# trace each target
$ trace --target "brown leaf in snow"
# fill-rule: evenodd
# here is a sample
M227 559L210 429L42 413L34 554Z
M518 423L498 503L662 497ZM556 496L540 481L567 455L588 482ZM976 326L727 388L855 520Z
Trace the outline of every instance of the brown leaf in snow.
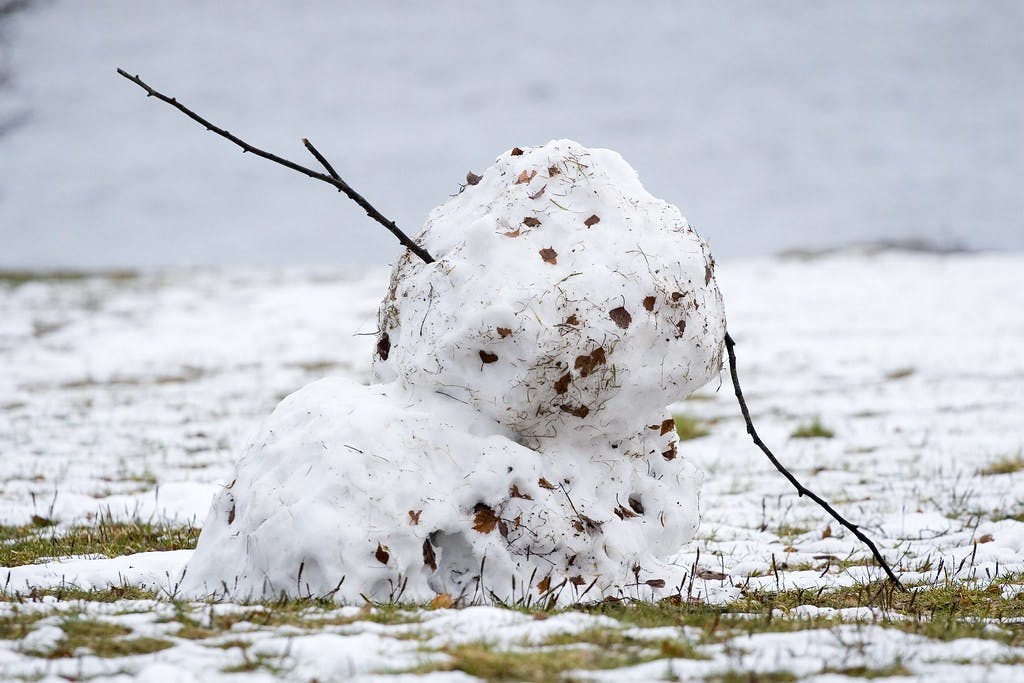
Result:
M374 554L376 560L382 564L387 564L389 560L390 555L386 546L382 546L379 542L377 548Z
M557 253L554 249L549 247L550 248L544 248L539 251L541 258L546 262L550 264L557 264Z
M652 296L648 296L643 299L643 306L648 312L653 311L654 306L656 302L656 297Z
M536 170L528 172L524 169L517 178L515 184L528 184L536 175Z
M390 339L388 333L384 332L378 338L376 346L376 353L381 360L386 361L389 355L391 347Z
M571 314L563 323L564 325L575 326L579 326L579 320L576 314Z
M557 166L550 166L549 165L548 170L549 177L552 177L559 174L561 172L560 171Z
M637 516L637 513L621 505L619 505L614 512L620 519L633 518Z
M529 198L535 200L541 197L544 193L546 189L546 184L539 189L539 190L534 193L529 195Z
M510 151L511 156L519 156L524 154L523 150L517 147L515 147Z
M676 458L677 452L676 445L672 444L668 450L662 452L663 459L670 461Z
M585 220L584 223L588 228L599 223L601 219L595 214L593 214Z
M521 492L516 484L513 484L510 489L510 497L514 498L518 498L528 500L532 500L532 498L529 494L525 494Z
M567 404L559 405L561 410L581 419L586 417L590 411L588 407L583 405L577 406L572 406Z
M632 319L631 315L625 308L620 306L610 311L609 316L618 327L624 329L628 328L631 323Z
M660 428L660 436L671 432L675 430L675 422L673 418L667 418L661 423Z
M606 355L603 347L599 347L587 355L581 355L576 358L574 364L574 368L580 372L581 377L587 377L598 366L606 363Z
M522 224L532 228L537 227L541 225L541 221L535 217L529 216L531 217L526 217L522 220Z
M566 373L554 383L554 388L557 394L565 394L572 380L571 373Z
M696 570L696 576L701 579L708 580L725 580L729 576L726 574L721 572L699 568Z
M517 229L503 233L504 236L509 237L517 237L521 235L521 231L518 227Z
M491 352L483 350L479 350L479 356L481 360L484 364L488 364L496 362L498 360L498 356Z
M543 593L547 592L549 590L551 582L551 578L550 574L543 578L537 583L537 587L540 592Z
M555 486L550 483L546 478L542 477L538 479L538 485L543 488L549 490L554 490Z
M423 561L424 565L430 567L431 571L436 571L437 568L435 552L429 539L425 539L422 547Z
M420 517L423 510L409 510L408 515L410 519L410 523L413 525L418 525L420 522Z
M474 520L473 529L481 533L491 533L497 526L499 519L492 508L482 503L478 503L474 508Z
M665 579L651 579L644 582L649 586L656 588L664 588L666 584Z
M500 337L503 338L507 337L512 334L511 328L499 326L496 329L496 330Z
M483 177L476 174L469 170L466 175L466 181L468 185L473 186L477 185Z

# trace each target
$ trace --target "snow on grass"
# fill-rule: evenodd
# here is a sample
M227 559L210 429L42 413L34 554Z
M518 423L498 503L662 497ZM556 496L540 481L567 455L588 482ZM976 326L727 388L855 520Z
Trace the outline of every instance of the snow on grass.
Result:
M679 444L680 455L705 471L699 534L675 559L689 575L678 604L604 604L562 612L524 608L431 609L429 605L339 607L314 601L246 605L191 603L175 598L173 577L190 555L187 530L200 522L217 487L228 483L233 455L281 396L327 374L365 382L376 333L375 307L387 273L173 271L122 277L19 279L0 286L0 551L33 563L0 570L0 679L70 676L101 679L273 680L413 678L445 682L482 678L630 680L673 678L792 680L904 675L939 680L1014 680L1024 659L1024 473L1015 463L1024 444L1020 418L1024 411L1024 296L1017 282L1024 257L987 255L942 257L884 254L805 260L726 263L718 269L744 384L760 433L797 475L869 532L914 593L889 591L865 550L807 501L800 500L748 441L728 387L713 383L673 409L710 433ZM181 549L155 553L147 533L132 537L131 555L113 529L165 528ZM834 438L790 438L817 418ZM98 543L80 540L90 527Z

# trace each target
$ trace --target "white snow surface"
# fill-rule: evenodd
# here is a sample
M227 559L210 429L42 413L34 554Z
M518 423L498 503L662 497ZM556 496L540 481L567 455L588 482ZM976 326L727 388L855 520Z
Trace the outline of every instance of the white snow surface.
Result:
M720 368L725 319L708 249L675 207L649 196L631 167L616 153L558 139L540 147L510 150L460 194L434 210L418 240L437 260L430 264L407 252L396 265L380 310L375 372L388 383L363 386L341 378L324 379L285 398L241 458L231 481L216 497L181 588L184 595L243 599L329 595L342 602L397 599L428 600L443 592L462 599L513 601L526 598L576 603L581 596L655 596L678 591L688 570L665 562L692 538L698 524L699 471L678 457L676 432L668 406L706 383Z
M1019 457L1024 444L1024 291L1018 284L1024 261L1021 255L928 256L842 254L821 259L725 262L715 272L727 300L746 395L761 435L795 474L866 529L906 583L986 585L994 579L1007 600L1024 596L1024 471L989 475L991 465ZM115 517L203 521L211 494L231 481L234 455L283 396L327 374L359 384L368 381L379 299L389 280L386 272L360 274L306 271L166 271L125 280L37 281L0 290L0 524L26 524L33 514L55 518L52 534L108 511ZM410 662L432 661L442 643L492 642L529 654L546 635L608 625L602 618L576 614L555 623L493 607L416 612L419 623L389 626L359 619L345 626L305 630L263 627L248 621L212 643L173 636L175 605L165 601L59 602L0 603L0 615L47 614L24 638L0 639L0 679L77 677L98 680L379 680ZM703 421L711 434L679 445L680 456L705 471L700 529L675 562L698 570L688 590L692 599L729 603L746 588L828 588L880 577L857 542L794 491L750 444L727 384L714 381L674 409ZM573 674L583 680L701 679L731 672L790 671L805 680L843 680L836 668L901 664L911 680L1018 681L1022 649L991 640L961 639L945 642L895 632L876 609L838 612L844 619L873 621L823 629L742 636L700 650L709 660L667 658L625 669ZM136 584L172 593L190 550L112 558L61 558L0 570L0 586L8 595L45 587ZM169 638L174 647L152 654L105 660L85 653L66 659L40 659L31 649L52 647L60 614L75 612L132 627L133 635ZM216 646L239 639L259 645L279 672L218 673L245 662L240 648ZM790 439L791 431L817 417L836 433L834 439ZM385 680L471 681L461 672L389 675ZM234 604L193 605L194 618L244 609ZM631 629L631 637L666 638L665 629ZM780 619L822 613L808 606ZM437 627L426 642L407 637Z

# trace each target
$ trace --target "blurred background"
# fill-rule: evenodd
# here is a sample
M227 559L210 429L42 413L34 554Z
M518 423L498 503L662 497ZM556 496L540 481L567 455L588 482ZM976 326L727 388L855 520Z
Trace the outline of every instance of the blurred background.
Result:
M918 240L937 249L1023 249L1024 237L1024 2L668 2L456 3L291 1L287 3L169 0L0 0L0 266L11 268L136 268L185 265L385 265L400 253L396 241L330 188L238 151L115 74L120 66L254 144L313 166L299 139L308 136L352 185L409 232L416 233L429 210L457 191L467 171L482 172L502 150L563 137L621 152L653 194L677 204L721 259L872 241Z

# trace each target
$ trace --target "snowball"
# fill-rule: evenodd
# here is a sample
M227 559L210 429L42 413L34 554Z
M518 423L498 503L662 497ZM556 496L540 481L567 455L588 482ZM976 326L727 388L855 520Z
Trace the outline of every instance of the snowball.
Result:
M417 240L438 260L426 265L408 253L397 262L379 314L381 331L373 364L378 384L363 387L338 378L319 381L284 399L237 463L235 479L216 497L181 586L184 595L263 599L284 596L330 596L337 600L427 600L441 592L468 600L547 600L561 602L615 596L654 597L676 590L686 570L665 563L697 530L700 473L679 456L673 422L665 407L703 385L720 370L725 321L709 251L676 208L647 194L633 170L616 154L561 139L536 148L509 151L463 192L433 211Z
M630 455L641 456L644 439L637 439L671 402L683 399L719 372L725 326L721 297L713 279L713 262L705 245L675 207L645 192L635 172L617 153L558 139L544 146L504 153L479 181L432 212L418 240L438 261L427 265L408 252L397 263L379 318L381 333L374 369L378 378L441 388L515 431L532 448L548 440L617 443Z
M404 388L397 384L360 386L339 377L317 381L284 399L236 465L236 477L215 499L181 589L186 596L228 595L243 599L270 599L282 596L331 596L344 602L394 599L427 600L439 593L482 599L539 596L562 585L566 600L581 593L593 580L592 599L635 581L633 566L641 562L645 579L671 577L652 556L676 551L695 532L699 473L681 462L657 478L630 459L600 454L567 453L558 459L515 443L513 435L464 404L435 392Z

